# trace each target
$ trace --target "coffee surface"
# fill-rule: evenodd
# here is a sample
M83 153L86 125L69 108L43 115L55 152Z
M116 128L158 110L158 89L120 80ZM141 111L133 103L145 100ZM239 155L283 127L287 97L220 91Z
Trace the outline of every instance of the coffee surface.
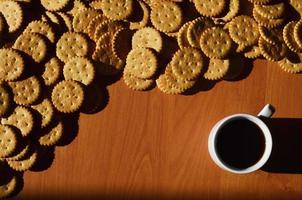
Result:
M265 145L265 139L262 130L255 123L243 118L238 118L240 119L235 119L224 125L219 129L216 138L216 143L215 143L218 156L224 163L230 167L240 169L244 169L249 167L253 165L258 161L259 161L263 154Z

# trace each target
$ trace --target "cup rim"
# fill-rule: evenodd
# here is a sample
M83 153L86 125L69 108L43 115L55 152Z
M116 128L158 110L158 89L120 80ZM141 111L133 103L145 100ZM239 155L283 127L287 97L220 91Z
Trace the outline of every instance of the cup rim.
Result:
M212 129L209 136L208 141L208 150L213 161L221 168L230 172L236 173L239 174L243 174L250 173L259 169L266 163L270 156L272 149L272 144L273 146L271 133L269 129L265 123L257 117L249 114L245 114L243 113L241 114L235 114L224 118L216 123ZM237 118L243 118L249 120L257 125L261 130L264 136L265 140L265 148L262 156L261 157L255 164L243 169L238 169L234 167L229 166L222 161L217 154L215 147L215 141L218 131L222 126Z

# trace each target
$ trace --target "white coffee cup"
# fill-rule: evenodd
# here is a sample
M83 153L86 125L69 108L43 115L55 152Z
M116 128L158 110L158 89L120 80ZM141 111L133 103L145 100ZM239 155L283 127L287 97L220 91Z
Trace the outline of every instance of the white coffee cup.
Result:
M257 117L249 114L240 113L228 116L217 122L212 129L209 136L208 141L208 149L211 157L214 162L221 168L227 171L239 174L244 174L253 172L259 169L266 163L270 156L272 149L272 139L270 131L266 124L259 117L264 117L268 118L272 116L274 112L273 107L268 103L260 112ZM246 168L240 169L230 166L224 162L219 158L219 154L217 153L216 142L216 137L219 132L220 128L235 119L245 119L250 121L257 125L261 130L263 134L265 143L264 147L264 151L260 159L254 164Z

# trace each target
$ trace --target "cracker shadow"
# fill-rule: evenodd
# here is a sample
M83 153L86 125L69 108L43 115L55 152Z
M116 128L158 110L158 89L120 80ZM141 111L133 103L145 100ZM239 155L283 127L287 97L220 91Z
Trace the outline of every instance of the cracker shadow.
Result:
M38 145L36 146L38 154L37 159L37 160L33 166L31 167L30 171L37 172L43 171L46 170L51 167L52 164L54 160L55 156L55 147L46 147Z

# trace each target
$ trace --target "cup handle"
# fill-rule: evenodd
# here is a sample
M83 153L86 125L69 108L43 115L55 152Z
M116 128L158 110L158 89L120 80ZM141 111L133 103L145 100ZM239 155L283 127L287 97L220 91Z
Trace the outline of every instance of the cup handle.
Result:
M266 104L260 112L259 111L258 117L262 117L269 118L274 114L275 110L275 109L272 105L268 104Z

